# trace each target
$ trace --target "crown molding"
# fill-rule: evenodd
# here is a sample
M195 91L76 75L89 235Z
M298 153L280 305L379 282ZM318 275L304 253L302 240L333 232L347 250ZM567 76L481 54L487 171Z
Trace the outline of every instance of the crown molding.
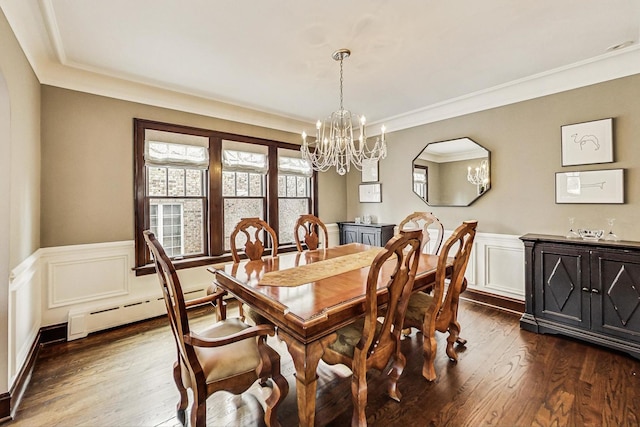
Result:
M473 93L416 110L384 120L388 132L397 131L459 116L541 97L636 74L640 73L640 46L635 46L617 52L613 52L594 58L569 65ZM378 123L371 123L373 129Z
M301 118L268 111L260 111L247 106L236 105L173 89L151 85L147 82L133 81L125 77L105 74L70 63L66 57L55 22L55 15L50 0L40 0L40 2L0 0L0 5L40 83L83 92L212 117L295 133L299 133L310 126L309 122ZM490 88L368 124L367 133L372 136L380 134L380 125L384 123L388 132L397 131L488 109L511 104L640 73L640 46L634 46L618 51ZM29 22L40 30L36 31L25 28L23 22Z

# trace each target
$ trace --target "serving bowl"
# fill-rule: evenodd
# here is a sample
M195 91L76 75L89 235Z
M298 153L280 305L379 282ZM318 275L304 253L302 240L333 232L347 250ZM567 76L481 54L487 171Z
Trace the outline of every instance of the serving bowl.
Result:
M604 234L604 230L600 229L598 230L584 229L579 229L578 232L579 236L584 240L588 240L595 241L599 240L603 235Z

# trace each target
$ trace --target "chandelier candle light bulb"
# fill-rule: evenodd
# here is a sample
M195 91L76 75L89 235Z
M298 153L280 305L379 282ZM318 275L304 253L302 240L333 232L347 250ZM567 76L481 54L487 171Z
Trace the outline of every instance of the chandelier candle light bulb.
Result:
M340 63L340 109L334 112L323 122L318 120L316 124L316 136L315 141L309 141L306 132L302 132L302 145L301 150L302 158L310 162L312 168L317 171L324 172L335 166L338 175L346 175L352 166L358 170L362 170L363 161L376 161L386 157L385 126L381 127L381 135L372 144L367 140L365 127L367 118L352 113L343 107L343 60L349 57L351 53L348 49L341 49L333 53L332 58ZM353 123L360 127L358 140L354 140Z
M478 187L478 193L484 192L489 181L488 161L483 160L477 168L476 166L472 174L472 167L468 165L467 180L468 182Z

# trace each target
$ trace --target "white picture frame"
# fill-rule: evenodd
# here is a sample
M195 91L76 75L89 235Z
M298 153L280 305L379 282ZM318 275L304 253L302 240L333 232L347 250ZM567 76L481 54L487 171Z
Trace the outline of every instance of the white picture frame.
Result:
M379 160L366 159L362 161L361 182L365 183L368 182L377 182L379 174Z
M359 184L359 202L364 203L381 203L381 183L374 183L372 184Z
M584 204L620 204L624 203L624 169L612 169L610 170L582 171L574 172L562 172L556 173L556 203L561 204L565 203Z
M593 164L609 163L613 162L613 151L612 118L561 126L562 156L562 166Z

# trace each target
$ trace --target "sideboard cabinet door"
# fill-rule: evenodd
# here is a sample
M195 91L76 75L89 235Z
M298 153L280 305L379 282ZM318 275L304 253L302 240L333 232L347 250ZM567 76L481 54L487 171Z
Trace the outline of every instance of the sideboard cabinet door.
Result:
M598 298L592 309L592 330L624 339L631 336L640 342L640 254L594 250L591 254L592 275L591 279L593 296Z
M535 298L536 302L535 315L562 323L575 326L589 328L590 320L590 297L589 250L576 250L576 248L557 245L539 245L535 251L535 266L537 270L535 288Z
M340 244L356 243L360 241L359 236L359 228L355 226L345 225L342 229L340 233Z

